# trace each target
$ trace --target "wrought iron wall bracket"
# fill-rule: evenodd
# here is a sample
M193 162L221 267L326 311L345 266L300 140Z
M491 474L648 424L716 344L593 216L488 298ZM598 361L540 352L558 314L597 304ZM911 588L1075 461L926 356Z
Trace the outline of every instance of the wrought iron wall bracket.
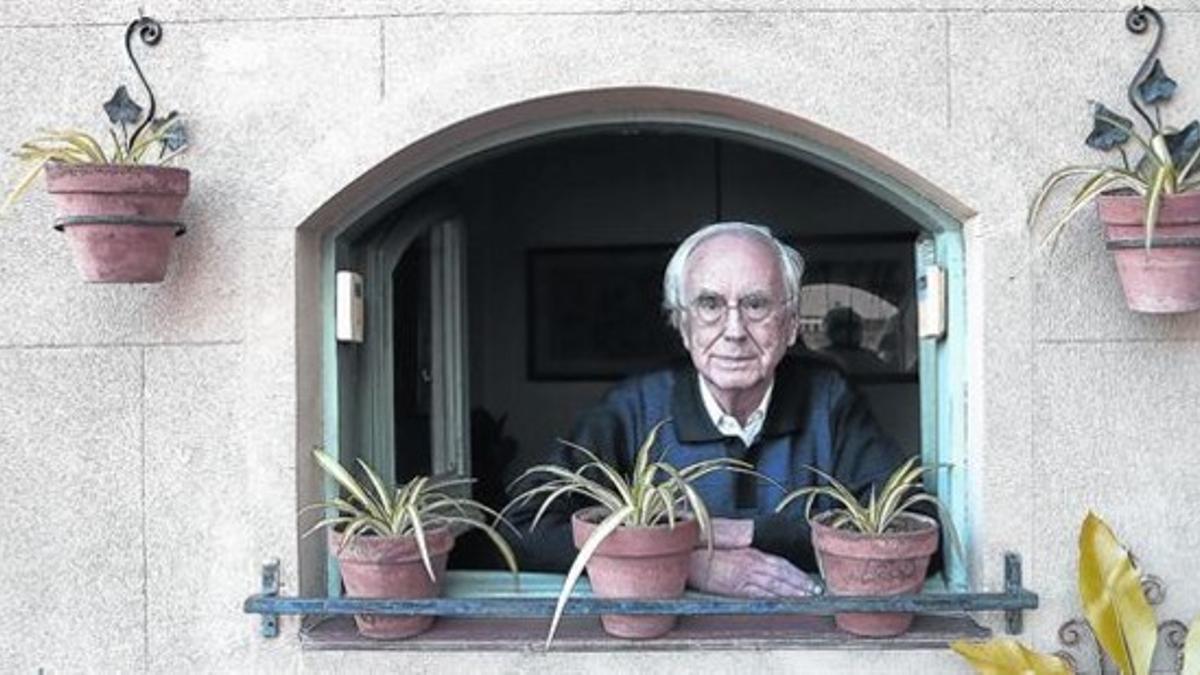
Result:
M1118 668L1100 644L1088 620L1083 617L1075 617L1060 625L1058 632L1059 641L1063 648L1053 654L1066 662L1072 672L1082 675L1093 673L1099 674L1117 672ZM1162 672L1179 673L1183 672L1185 646L1189 631L1188 626L1179 620L1169 619L1159 623L1157 627L1158 643L1154 651L1155 659L1150 671L1157 673ZM1162 605L1166 598L1167 588L1163 579L1151 574L1143 574L1141 581L1142 592L1150 606L1155 607Z
M1005 566L1004 570L1005 584L1005 590L1007 594L1018 595L1023 592L1022 581L1022 565L1020 557L1016 553L1009 552L1004 555ZM1019 609L1010 609L1005 611L1006 632L1010 635L1019 635L1023 630L1023 615Z
M278 595L280 587L279 577L280 563L279 558L271 558L263 562L261 576L261 593L251 598L259 598L269 603L272 599L279 600ZM269 612L263 611L261 615L260 635L267 638L273 638L279 636L278 612ZM249 606L249 598L246 605Z
M929 593L884 597L848 596L817 596L798 599L742 599L692 595L677 599L645 600L586 597L573 597L564 610L566 614L591 616L605 613L707 615L784 615L788 614L829 615L841 612L906 612L925 613L983 611L1001 611L1005 612L1007 633L1016 634L1022 630L1022 611L1038 607L1038 596L1021 586L1020 556L1010 553L1005 555L1005 587L1001 593ZM417 600L317 597L279 597L279 561L272 559L264 564L262 572L262 592L246 598L244 612L264 615L261 632L264 637L278 636L278 615L350 615L357 614L501 617L513 618L552 617L556 601L550 597L526 597L438 598Z

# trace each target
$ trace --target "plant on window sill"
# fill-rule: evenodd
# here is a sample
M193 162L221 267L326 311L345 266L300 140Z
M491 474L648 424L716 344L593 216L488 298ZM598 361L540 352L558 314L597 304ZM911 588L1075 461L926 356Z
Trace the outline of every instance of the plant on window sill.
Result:
M921 504L930 504L944 512L941 502L923 489L923 475L937 467L920 467L915 457L895 469L877 494L873 486L865 504L856 497L853 492L831 476L813 467L809 467L829 484L797 489L786 495L775 509L780 512L800 497L806 497L806 515L811 527L813 547L827 588L835 595L883 596L916 593L922 588L930 561L939 544L939 528L937 520L913 511ZM908 630L914 618L911 613L842 613L834 616L839 628L856 635L874 637L896 636ZM817 497L828 497L840 506L812 516L812 509ZM958 541L948 516L946 522L953 540Z
M126 50L149 98L148 111L132 100L123 84L103 106L112 125L109 129L110 149L89 133L73 129L49 131L26 141L13 154L26 167L0 207L0 214L12 207L43 173L57 211L55 228L65 233L77 268L87 282L154 283L164 280L172 243L185 229L177 219L189 187L189 171L165 166L187 147L187 135L176 111L157 118L155 97L132 53L131 42L135 34L151 47L161 40L161 26L154 18L142 17L129 24L125 37Z
M1125 675L1149 675L1159 636L1157 619L1143 588L1141 575L1132 555L1115 536L1103 520L1089 512L1082 525L1079 540L1078 590L1086 618L1102 649ZM1072 671L1066 662L1057 656L1038 653L1011 639L998 638L987 642L956 641L950 647L984 675L1019 672L1037 675L1066 675ZM1200 617L1191 624L1183 649L1182 675L1200 675Z
M1140 5L1128 11L1125 24L1134 34L1146 32L1151 18L1159 29L1154 46L1127 87L1127 98L1150 131L1145 136L1138 132L1133 121L1098 103L1093 104L1093 128L1085 144L1102 152L1118 151L1121 163L1066 167L1051 174L1034 198L1027 220L1032 228L1048 196L1070 179L1086 179L1042 241L1053 246L1070 220L1095 200L1099 216L1106 227L1107 246L1113 252L1128 305L1134 312L1173 313L1200 310L1200 176L1196 172L1200 155L1200 121L1194 121L1179 130L1162 124L1160 104L1170 100L1177 86L1156 57L1165 28L1161 15L1151 7ZM1143 152L1136 164L1131 164L1125 147L1132 138ZM1143 104L1154 108L1154 116L1148 114Z
M306 532L304 537L321 528L328 528L330 548L336 552L348 594L355 597L420 599L438 597L445 574L447 557L454 544L454 528L474 528L484 532L500 552L516 579L518 570L514 552L496 529L504 522L498 513L477 501L448 494L447 490L474 482L468 478L434 478L419 476L396 488L389 488L373 469L362 460L358 462L369 483L367 488L329 455L316 449L313 454L320 467L335 480L348 496L311 505L301 510L332 509L337 513L321 520ZM429 629L435 620L432 616L393 617L389 616L355 615L360 634L369 638L393 639L413 636ZM484 514L494 517L493 525L484 521Z
M691 483L713 472L728 470L754 473L751 465L740 460L726 458L710 459L678 469L666 461L665 452L654 462L650 458L659 430L668 420L662 420L653 427L637 451L631 474L627 477L585 447L562 441L585 456L588 461L574 471L552 464L533 466L516 479L517 484L532 476L544 476L549 479L518 494L506 509L540 496L544 499L530 527L535 528L552 503L560 497L573 494L598 502L598 506L582 509L572 515L573 539L579 551L568 572L557 601L546 643L549 648L574 585L586 569L594 592L598 597L633 598L677 598L684 593L692 551L711 527L707 506ZM652 638L666 634L676 625L676 615L652 616L601 615L602 626L609 634L626 638Z

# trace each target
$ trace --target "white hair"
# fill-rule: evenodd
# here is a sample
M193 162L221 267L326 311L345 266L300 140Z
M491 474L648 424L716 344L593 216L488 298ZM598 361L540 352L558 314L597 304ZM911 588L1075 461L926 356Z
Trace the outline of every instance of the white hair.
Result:
M676 329L680 328L682 311L686 308L684 278L688 259L697 246L714 236L726 234L758 239L770 245L776 253L776 258L785 286L785 307L794 317L799 315L800 290L805 262L799 252L777 239L768 227L741 222L723 222L706 226L693 233L678 246L667 265L663 280L663 308L668 314L669 321Z

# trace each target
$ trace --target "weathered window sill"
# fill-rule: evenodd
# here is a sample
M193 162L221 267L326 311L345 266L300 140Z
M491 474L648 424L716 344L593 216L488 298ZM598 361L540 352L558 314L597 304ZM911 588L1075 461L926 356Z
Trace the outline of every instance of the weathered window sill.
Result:
M593 597L585 579L576 588L552 647L556 651L799 649L898 650L943 648L957 638L989 638L992 631L976 623L967 612L1004 611L1008 633L1019 635L1022 625L1021 611L1037 608L1038 596L1022 586L1019 556L1005 554L1005 590L991 593L955 593L931 587L919 594L884 597L828 596L797 599L761 600L728 598L688 592L682 598L667 600L606 599ZM263 615L259 633L268 638L278 636L278 617L282 614L306 615L299 635L304 650L499 651L538 651L544 649L544 639L563 578L559 575L522 573L519 589L510 575L497 572L453 571L447 574L442 597L423 600L279 597L278 563L274 560L263 566L263 592L246 598L243 611ZM831 614L839 612L899 612L916 614L914 625L900 637L876 639L854 637L835 628ZM407 640L379 641L359 636L351 615L355 614L430 615L441 617L430 631ZM677 627L664 637L642 642L608 637L599 625L598 614L674 614L680 617Z
M555 652L587 651L819 649L874 650L918 649L941 649L957 638L978 639L990 637L991 632L962 611L918 615L911 629L900 637L876 639L854 637L836 628L831 616L806 614L735 614L681 615L677 627L665 636L650 640L626 640L607 635L600 626L598 616L565 616L551 648ZM345 615L313 615L305 619L299 636L303 650L427 651L543 651L550 617L477 616L441 616L429 632L404 640L375 640L359 636L352 617ZM562 584L562 575L523 573L520 592L514 590L511 577L504 573L454 571L448 575L443 597L450 599L495 600L554 601ZM592 597L586 577L575 588L574 599ZM946 589L931 583L925 592L944 593ZM689 592L685 598L699 599L707 596Z
M612 637L603 632L597 617L565 617L550 649L555 652L711 650L887 650L942 649L955 639L986 639L992 632L963 614L950 615L919 615L908 633L892 638L857 638L837 629L830 617L794 615L780 616L681 616L677 627L665 636L650 640L629 640ZM301 647L306 650L419 651L543 651L549 620L534 619L443 617L426 633L405 640L373 640L359 636L351 616L308 617L300 633Z

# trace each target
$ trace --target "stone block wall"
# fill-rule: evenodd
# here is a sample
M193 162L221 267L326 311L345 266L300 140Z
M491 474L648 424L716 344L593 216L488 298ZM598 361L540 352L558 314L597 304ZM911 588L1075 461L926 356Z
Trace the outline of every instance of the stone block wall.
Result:
M1123 105L1123 87L1149 46L1122 27L1127 3L1077 0L802 0L451 0L233 3L162 0L141 5L165 25L164 41L142 59L163 105L186 114L193 146L181 164L193 171L193 191L183 211L191 231L180 241L166 282L151 286L88 286L77 280L44 196L37 189L0 223L0 474L0 507L10 518L7 558L0 571L0 671L137 672L410 670L593 671L640 668L785 671L796 667L843 672L964 672L948 652L692 652L676 654L314 654L300 651L290 619L280 640L261 640L239 604L256 586L259 560L282 557L286 593L321 588L320 546L299 542L295 508L317 494L306 450L321 440L319 246L335 207L399 178L369 171L413 143L463 120L537 97L608 87L650 86L707 92L774 108L862 144L964 205L969 313L968 444L976 587L997 589L1002 551L1018 550L1043 607L1027 616L1026 639L1052 649L1058 624L1079 612L1074 593L1075 534L1087 508L1099 510L1170 589L1162 615L1187 619L1200 612L1200 585L1189 564L1200 543L1200 518L1184 507L1200 477L1189 429L1198 428L1200 315L1163 318L1129 314L1091 215L1073 227L1051 259L1024 228L1025 205L1039 182L1052 168L1087 159L1088 99ZM134 83L120 41L134 8L124 3L16 0L0 4L0 68L8 95L0 97L0 147L11 148L43 126L101 129L101 105L117 83ZM1200 29L1200 13L1191 1L1160 2L1170 26L1163 58L1182 88L1166 114L1181 126L1200 100L1200 57L1186 40ZM4 156L0 176L11 177L17 165Z

